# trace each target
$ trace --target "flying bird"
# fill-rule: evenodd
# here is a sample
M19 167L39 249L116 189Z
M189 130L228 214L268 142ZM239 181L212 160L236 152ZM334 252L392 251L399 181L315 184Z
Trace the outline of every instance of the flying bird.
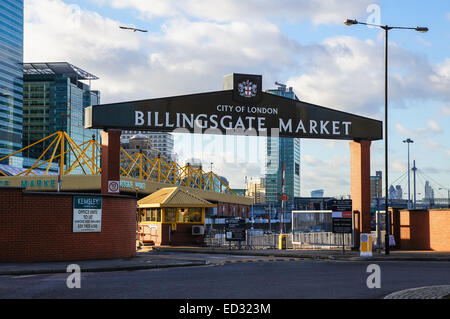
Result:
M118 26L122 29L131 30L134 32L138 31L141 32L149 32L146 30L139 29L131 27L130 27Z

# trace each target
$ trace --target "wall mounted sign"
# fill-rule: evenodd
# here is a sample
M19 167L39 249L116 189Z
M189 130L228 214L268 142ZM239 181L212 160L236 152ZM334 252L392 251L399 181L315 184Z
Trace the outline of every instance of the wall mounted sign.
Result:
M213 92L102 105L91 106L85 109L85 127L97 129L117 129L166 132L268 136L353 140L377 140L382 139L382 122L380 121L332 109L263 92L262 87L262 76L256 75L232 74L224 79L224 86L225 90Z
M102 197L82 196L73 196L73 233L84 232L101 232L102 208Z
M120 181L108 181L108 192L111 193L120 193Z

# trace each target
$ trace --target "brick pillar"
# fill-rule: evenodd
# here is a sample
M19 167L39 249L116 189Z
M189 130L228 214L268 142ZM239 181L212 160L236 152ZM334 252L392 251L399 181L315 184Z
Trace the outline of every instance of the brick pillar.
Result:
M370 233L370 225L371 217L370 206L371 202L370 183L370 151L371 141L354 141L350 143L351 180L351 195L353 211L359 211L359 217L355 223L355 248L359 248L359 233Z
M102 147L101 164L101 168L102 172L101 177L101 193L103 194L118 193L116 192L108 192L108 181L116 181L120 182L120 142L121 130L108 130L106 131L101 131L101 143Z

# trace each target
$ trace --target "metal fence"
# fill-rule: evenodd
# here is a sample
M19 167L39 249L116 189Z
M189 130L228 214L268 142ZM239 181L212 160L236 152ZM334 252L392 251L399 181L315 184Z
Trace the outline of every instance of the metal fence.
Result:
M330 232L326 232L306 233L299 232L293 234L293 244L294 248L321 248L342 247L344 242L345 247L353 247L353 241L352 234L338 234Z
M270 234L256 231L252 231L248 230L246 236L246 240L241 242L233 241L227 241L225 231L223 230L212 230L205 237L205 244L209 247L236 249L278 249L279 234L275 233ZM303 233L286 234L286 249L325 249L338 248L342 247L342 238L344 238L344 244L347 249L352 248L354 244L352 234L336 234L329 232ZM373 243L373 250L377 249L377 233L372 231ZM381 231L380 242L380 248L384 248L384 231Z
M278 249L279 234L271 233L272 234L264 233L261 231L256 231L246 230L246 240L241 242L233 241L226 241L226 235L225 230L213 230L208 233L205 237L205 242L207 246L212 247L222 248L239 249ZM292 242L292 234L287 234L286 243L286 248L290 249L294 248Z

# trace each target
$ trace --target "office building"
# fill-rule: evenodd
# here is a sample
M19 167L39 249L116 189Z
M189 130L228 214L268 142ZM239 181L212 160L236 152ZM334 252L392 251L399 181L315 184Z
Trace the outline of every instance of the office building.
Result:
M382 171L376 171L376 175L370 177L370 182L371 198L382 198L384 197L382 191Z
M389 199L396 199L397 194L394 186L392 185L390 185L388 193L389 195Z
M166 159L170 161L177 161L176 155L174 153L174 138L172 134L165 132L155 132L135 131L123 130L121 136L121 140L126 140L132 137L137 134L144 135L150 139L152 147L157 150L158 150L160 155Z
M320 198L324 196L324 190L322 189L318 190L315 190L311 191L311 197L314 198Z
M23 73L22 69L23 57L23 0L2 0L0 3L0 159L22 148L22 127L23 105ZM20 153L17 156L10 158L8 162L0 163L22 168Z
M430 181L426 181L425 186L424 192L425 192L424 200L430 202L434 201L434 190L431 186L429 182Z
M265 195L266 189L266 185L265 178L264 178L258 177L260 178L251 178L247 181L246 188L245 196L254 198L254 204L264 204L266 201Z
M284 190L284 194L288 196L288 200L292 200L296 197L300 197L300 139L296 138L278 138L268 137L266 144L266 161L265 165L266 193L266 203L277 204L281 202L282 190L282 186L283 164L285 167ZM291 88L287 89L285 85L279 85L278 89L269 90L265 92L292 99L299 100Z
M24 79L23 134L23 145L27 146L58 131L65 131L77 144L81 144L93 138L100 142L99 130L84 129L84 110L86 106L100 104L100 92L91 90L90 82L99 78L67 62L59 62L57 63L25 63L23 67ZM41 155L51 141L47 141L23 152L25 168L31 165L32 161L28 162L26 158L35 159ZM75 160L76 156L71 152L66 154L65 163L66 167L70 166ZM89 80L89 84L81 82Z
M396 191L396 199L403 199L403 190L401 186L402 185L397 185L395 189Z

